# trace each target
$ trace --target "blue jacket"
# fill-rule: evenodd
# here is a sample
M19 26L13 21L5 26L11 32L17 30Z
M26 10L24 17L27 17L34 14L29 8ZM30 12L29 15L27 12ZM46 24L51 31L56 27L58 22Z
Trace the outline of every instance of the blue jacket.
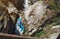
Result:
M19 34L21 33L22 34L24 31L24 26L22 22L22 19L20 18L17 19L16 27L15 34L21 35Z

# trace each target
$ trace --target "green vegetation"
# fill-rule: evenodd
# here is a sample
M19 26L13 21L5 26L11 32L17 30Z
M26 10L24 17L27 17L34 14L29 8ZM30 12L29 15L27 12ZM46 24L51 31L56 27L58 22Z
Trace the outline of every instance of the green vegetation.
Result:
M51 22L46 23L45 27L46 27L54 23L60 21L60 17L57 17L52 20L54 22L50 23ZM43 30L41 31L36 33L35 36L38 37L44 34L45 34L47 33ZM50 32L52 32L51 30ZM57 25L58 24L56 24L56 25ZM54 25L55 25L55 24L54 24Z
M51 10L55 10L57 12L55 13L60 13L59 9L60 11L60 0L50 0L48 3L50 7L49 7Z
M37 35L34 36L38 37L42 35L42 34L46 34L44 33L46 32L42 31L35 34Z

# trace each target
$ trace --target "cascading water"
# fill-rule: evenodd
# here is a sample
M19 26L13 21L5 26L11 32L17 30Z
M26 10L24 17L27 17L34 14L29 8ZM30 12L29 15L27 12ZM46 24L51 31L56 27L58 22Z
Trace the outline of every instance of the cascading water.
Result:
M25 6L24 4L25 9L27 9L29 5L28 2L28 0L25 0Z
M28 1L29 0L25 0L25 6L24 4L25 9L24 16L25 14L25 19L28 20L28 16L29 14L27 10L29 6Z

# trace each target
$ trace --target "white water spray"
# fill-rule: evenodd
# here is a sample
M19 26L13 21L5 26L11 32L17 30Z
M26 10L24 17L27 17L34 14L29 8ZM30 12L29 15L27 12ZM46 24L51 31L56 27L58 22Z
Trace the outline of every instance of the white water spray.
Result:
M29 6L28 1L28 0L25 0L25 5L24 6L26 10Z
M28 20L28 16L29 14L27 10L29 6L28 1L29 0L25 0L25 6L24 4L25 9L24 16L25 14L25 19Z

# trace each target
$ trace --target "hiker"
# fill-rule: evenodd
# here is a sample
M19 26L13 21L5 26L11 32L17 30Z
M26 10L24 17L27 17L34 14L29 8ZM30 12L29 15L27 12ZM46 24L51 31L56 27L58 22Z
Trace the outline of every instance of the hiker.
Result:
M22 26L22 21L21 24L17 23L19 21L20 22L21 21L18 14L18 10L16 8L13 3L10 2L8 2L8 6L7 9L9 14L13 22L13 29L12 30L13 32L15 31L15 34L19 33L16 30L20 30L21 29L21 27L19 27L20 29L17 29L17 27L16 26L18 26L18 24L19 24L19 26ZM22 31L19 31L19 32L22 32Z
M21 15L17 20L16 25L15 34L19 35L23 35L24 31L24 24L23 26Z
M21 16L19 16L19 14L15 12L11 12L13 13L9 13L10 16L13 22L13 27L12 31L14 32L15 30L15 34L18 35L23 35L24 29L24 27L22 21Z

